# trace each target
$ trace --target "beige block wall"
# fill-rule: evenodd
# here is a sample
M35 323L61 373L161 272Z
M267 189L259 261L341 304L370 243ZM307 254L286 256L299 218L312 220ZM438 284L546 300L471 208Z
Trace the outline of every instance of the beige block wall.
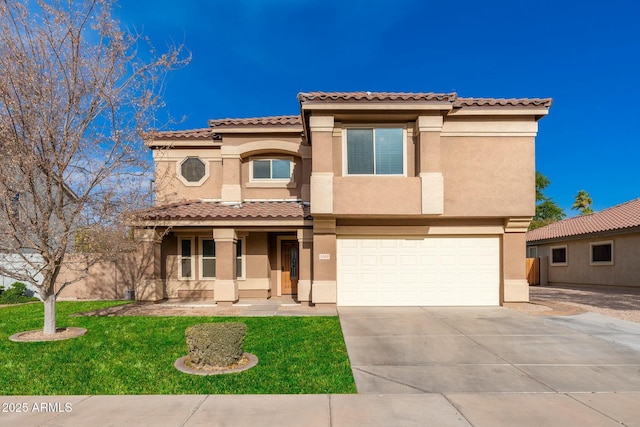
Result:
M640 233L605 237L599 237L581 240L567 241L550 244L538 245L538 255L542 257L548 257L547 267L548 279L549 284L575 284L623 286L640 287ZM590 243L613 241L613 265L590 265L590 254L591 248ZM567 245L567 266L551 266L551 246Z
M80 280L65 287L60 294L60 299L99 299L103 300L124 299L126 290L133 289L139 274L139 270L136 264L134 254L122 254L117 260L100 262L91 266L88 271L88 275ZM81 257L70 254L64 262L57 280L56 289L58 289L62 283L80 278L84 276L83 270L87 264Z

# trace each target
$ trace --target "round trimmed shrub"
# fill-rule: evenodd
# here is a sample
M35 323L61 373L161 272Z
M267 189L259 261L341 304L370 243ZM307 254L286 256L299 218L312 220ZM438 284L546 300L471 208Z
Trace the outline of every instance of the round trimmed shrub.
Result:
M243 354L243 345L247 328L246 324L239 322L224 322L220 323L208 323L198 324L187 328L185 332L187 344L189 352L189 361L192 366L202 368L207 366L220 367L227 367L239 362L242 358Z

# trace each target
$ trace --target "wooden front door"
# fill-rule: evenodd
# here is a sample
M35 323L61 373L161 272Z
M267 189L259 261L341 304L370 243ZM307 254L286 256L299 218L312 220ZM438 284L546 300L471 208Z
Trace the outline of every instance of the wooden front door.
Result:
M298 241L293 241L283 240L281 243L281 262L282 266L281 273L281 289L283 295L290 295L297 294L297 288L299 273Z

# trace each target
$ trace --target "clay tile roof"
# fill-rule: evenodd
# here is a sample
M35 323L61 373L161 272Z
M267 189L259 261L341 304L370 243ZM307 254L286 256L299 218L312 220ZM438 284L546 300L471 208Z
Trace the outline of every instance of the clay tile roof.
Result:
M310 210L309 205L294 201L244 202L240 204L227 204L220 202L213 202L198 200L190 200L170 204L157 206L138 212L139 219L148 220L200 220L223 219L310 219Z
M209 126L212 128L219 128L229 126L277 126L296 125L300 126L302 124L300 116L296 115L290 115L288 116L277 116L233 119L231 118L209 120Z
M300 102L321 101L360 102L364 101L369 102L400 101L413 102L417 101L448 102L454 101L457 97L457 93L402 93L380 92L309 92L307 93L298 93L298 99Z
M184 130L176 131L166 131L150 133L153 139L210 139L214 136L210 128L203 128L201 129Z
M492 98L457 98L454 104L457 107L534 107L542 106L547 108L551 106L552 102L552 98L512 98L508 99Z
M640 227L640 198L594 213L575 217L567 219L527 232L526 236L526 240L530 242L574 236L631 228L636 227Z

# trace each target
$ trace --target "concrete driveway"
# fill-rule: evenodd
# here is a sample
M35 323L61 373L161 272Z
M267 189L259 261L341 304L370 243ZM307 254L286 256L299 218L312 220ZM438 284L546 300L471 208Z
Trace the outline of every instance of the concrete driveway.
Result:
M640 325L590 313L584 315L548 318L533 317L501 307L455 308L450 307L356 308L339 308L341 324L359 393L538 392L640 392Z
M339 308L339 314L358 393L395 395L402 394L423 394L441 398L462 414L471 425L633 425L640 425L638 405L640 398L640 325L592 313L559 317L535 317L502 307L459 308L454 307L358 308Z

